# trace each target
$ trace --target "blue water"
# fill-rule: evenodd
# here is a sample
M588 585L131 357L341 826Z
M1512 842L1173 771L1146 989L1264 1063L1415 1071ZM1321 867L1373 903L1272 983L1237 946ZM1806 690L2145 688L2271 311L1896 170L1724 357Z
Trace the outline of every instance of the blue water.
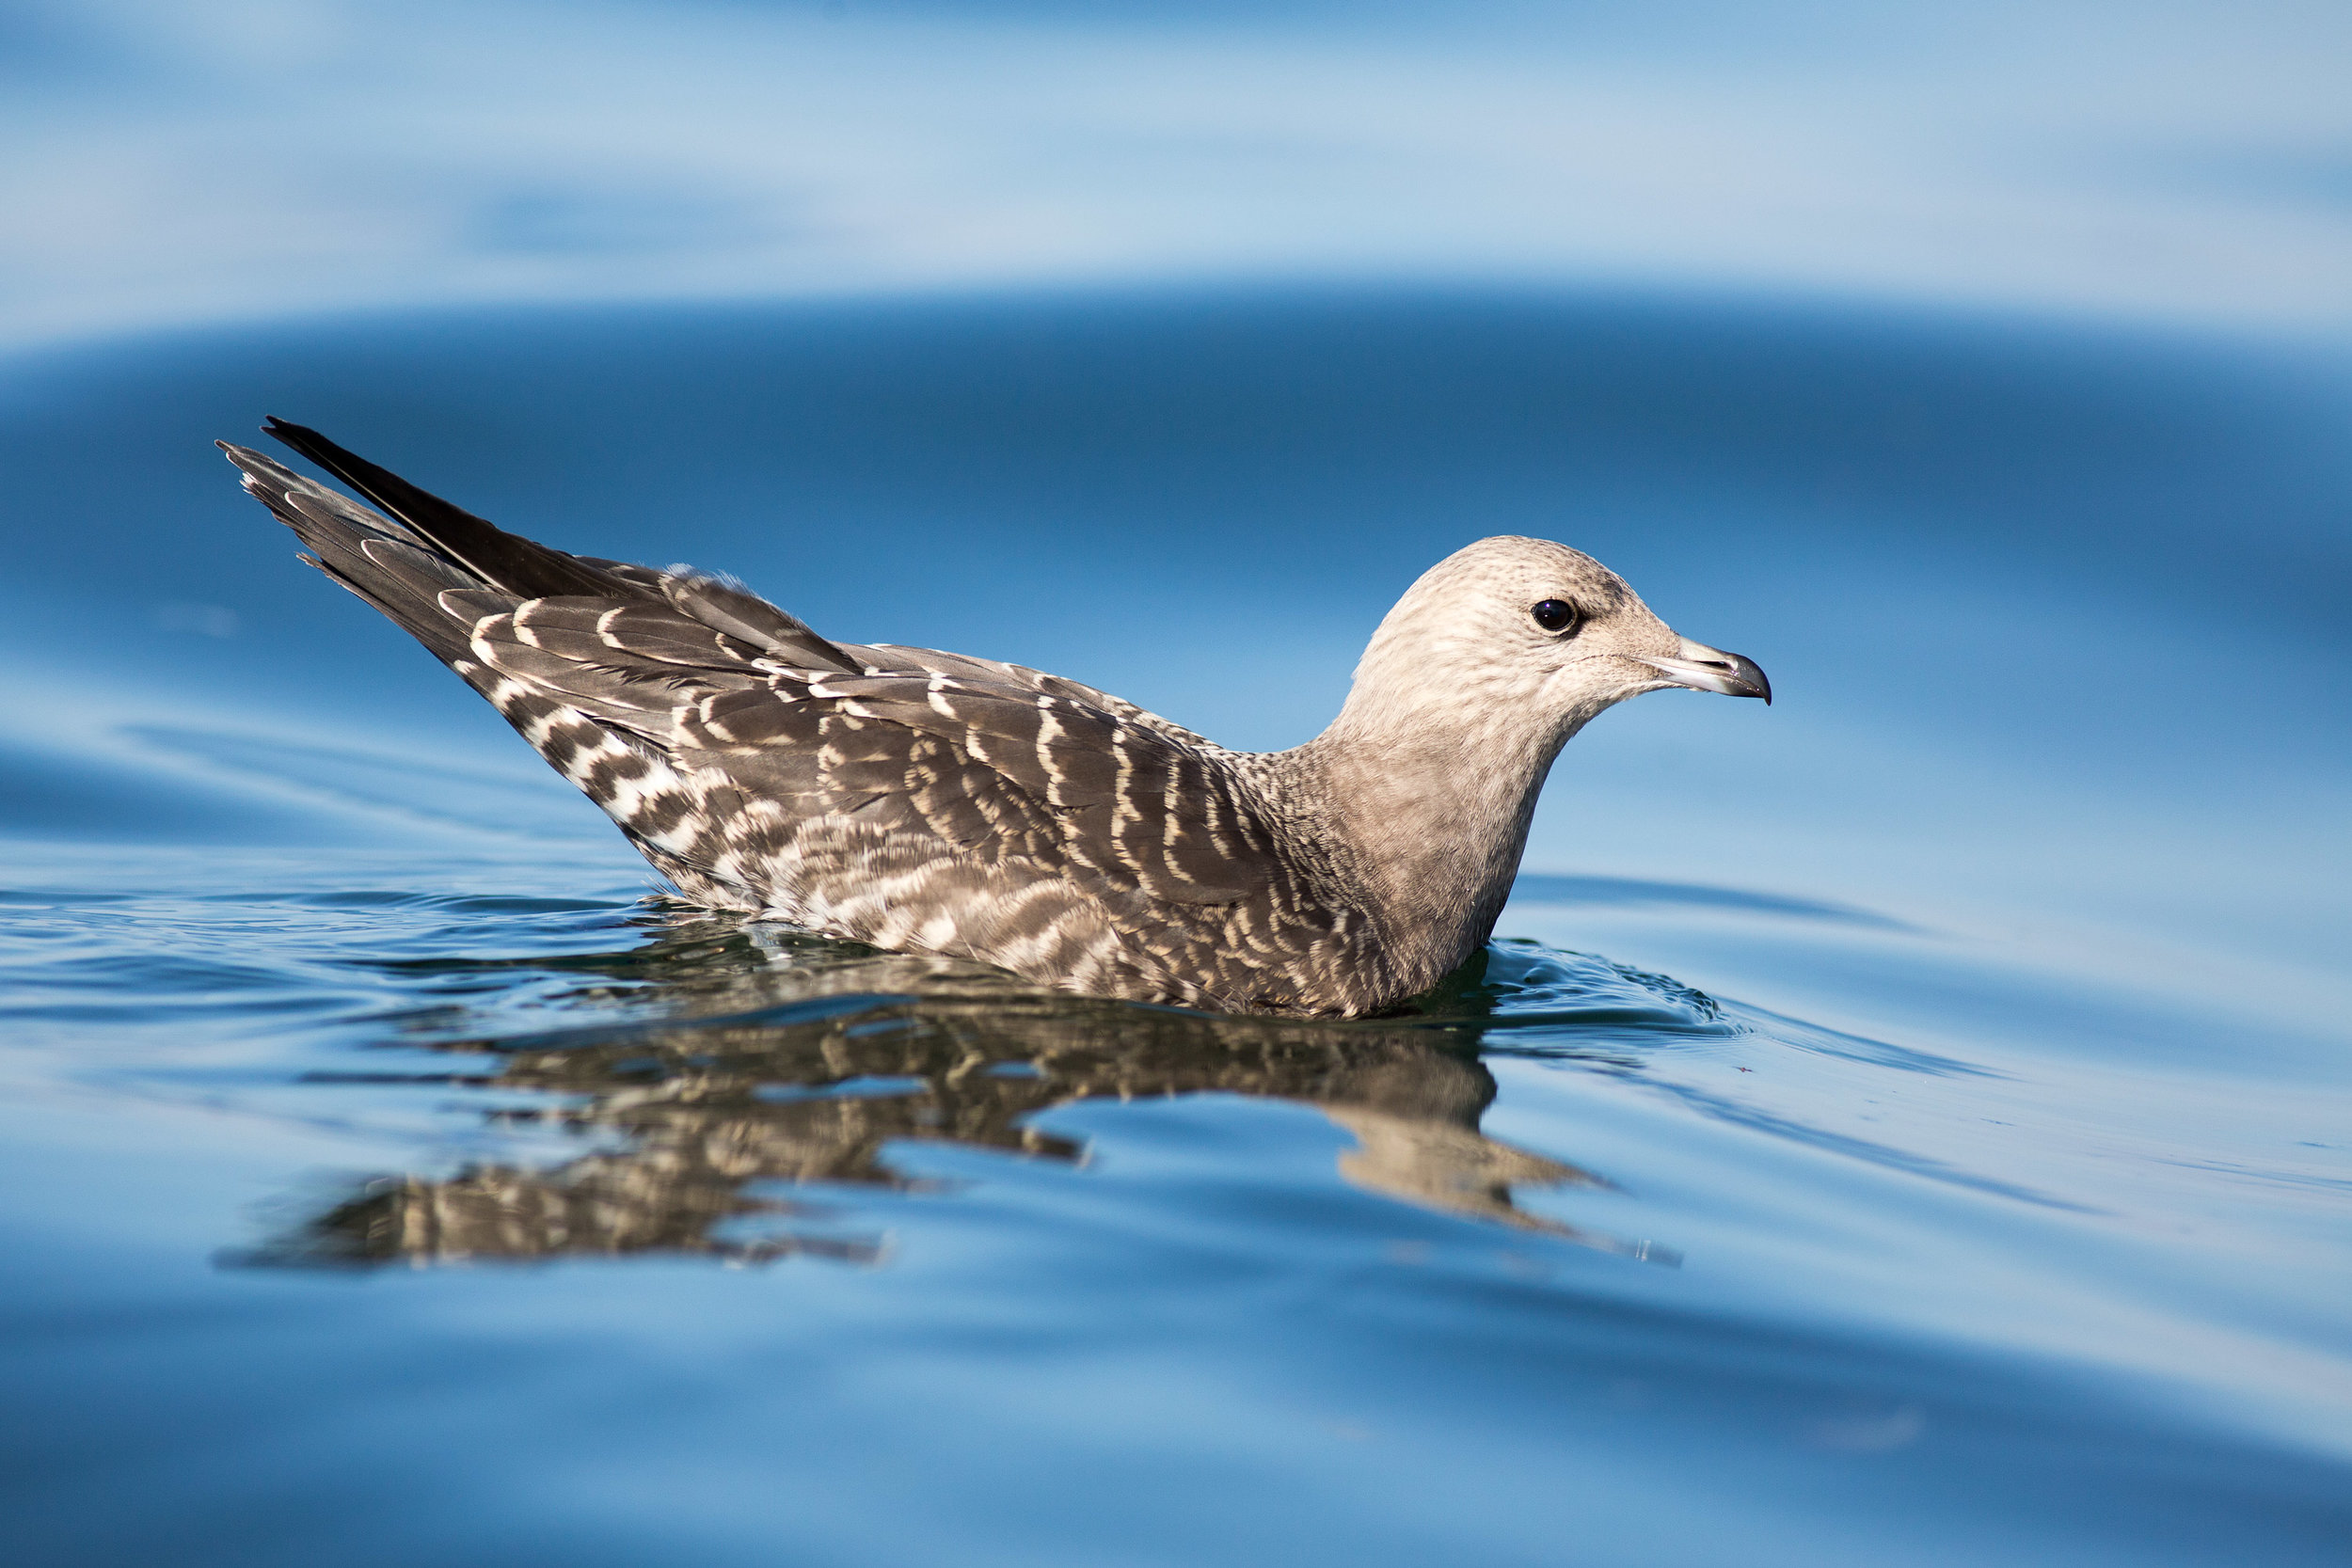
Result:
M2279 340L1666 293L1293 290L962 295L880 304L502 310L332 318L19 356L0 389L11 569L0 585L0 1410L11 1560L43 1563L2312 1563L2352 1560L2352 872L2351 360ZM405 638L307 570L208 443L294 418L509 526L586 552L728 568L832 634L1005 656L1095 682L1236 745L1295 744L1335 709L1361 638L1421 567L1484 532L1556 536L1615 565L1679 631L1758 659L1775 706L1659 694L1594 724L1554 773L1518 895L1486 959L1399 1018L1340 1025L1234 1020L1048 996L967 965L877 954L665 903L614 833Z

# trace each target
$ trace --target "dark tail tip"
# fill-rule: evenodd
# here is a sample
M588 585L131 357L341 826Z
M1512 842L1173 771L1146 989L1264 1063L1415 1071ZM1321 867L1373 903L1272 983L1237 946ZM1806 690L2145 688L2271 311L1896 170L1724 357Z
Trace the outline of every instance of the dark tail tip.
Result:
M510 533L342 448L315 430L269 416L262 432L342 482L485 585L523 597L574 595L626 598L653 596L649 590L632 587L567 555Z
M265 435L332 471L337 471L338 465L326 458L346 459L352 456L315 430L271 416L266 416L261 431Z

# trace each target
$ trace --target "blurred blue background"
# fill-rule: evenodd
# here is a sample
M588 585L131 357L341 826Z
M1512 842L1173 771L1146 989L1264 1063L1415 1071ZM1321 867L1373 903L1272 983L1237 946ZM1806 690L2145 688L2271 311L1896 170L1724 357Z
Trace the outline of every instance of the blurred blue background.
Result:
M909 1271L745 1297L682 1264L384 1292L304 1353L321 1401L271 1418L362 1470L391 1433L468 1418L369 1357L484 1366L502 1313L563 1318L673 1441L756 1471L764 1404L672 1398L769 1353L771 1311L818 1346L883 1310L903 1337L804 1363L841 1449L941 1463L978 1436L1104 1507L1057 1532L975 1481L937 1526L848 1530L903 1499L887 1463L824 1482L822 1560L1184 1561L1264 1544L1294 1487L1328 1549L1549 1561L2342 1560L2352 1351L2346 1333L2352 832L2352 12L2337 5L925 4L925 0L373 3L0 4L0 849L17 864L9 1156L29 1172L6 1218L40 1287L24 1322L121 1321L80 1363L24 1327L5 1369L24 1407L95 1410L41 1516L56 1560L96 1560L107 1489L219 1491L215 1513L158 1501L153 1541L202 1515L220 1561L511 1550L590 1490L630 1550L768 1561L772 1517L737 1493L683 1541L548 1453L588 1363L535 1343L554 1400L501 1417L532 1483L459 1504L450 1540L392 1521L266 1525L266 1447L107 1458L141 1424L131 1345L161 1359L148 1390L259 1420L202 1368L266 1354L296 1286L200 1269L306 1172L440 1168L478 1145L478 1106L383 1112L279 1091L399 1030L469 1026L347 977L387 955L610 945L640 873L621 841L401 634L304 571L210 446L282 415L514 529L582 552L728 569L831 634L1009 657L1103 686L1236 746L1295 745L1330 717L1371 626L1422 567L1483 533L1544 534L1604 559L1681 632L1757 658L1781 698L1772 709L1664 694L1609 714L1568 750L1547 792L1505 934L1591 953L1752 1006L1756 1054L1634 1053L1584 1079L1503 1067L1489 1125L1559 1160L1591 1148L1687 1262L1670 1290L1576 1253L1561 1313L1468 1292L1406 1309L1270 1220L1184 1209L1202 1178L1177 1160L1155 1190L1290 1303L1362 1292L1369 1315L1260 1337L1263 1304L1110 1197L1097 1235L1060 1190L902 1215ZM1322 1401L1279 1382L1191 1388L1204 1369L1324 1362L1335 1387L1379 1385L1398 1340L1388 1308L1423 1313L1425 1366L1364 1429L1433 1435L1510 1482L1452 1533L1404 1504L1405 1449L1231 1466L1231 1432ZM1212 1101L1190 1132L1084 1112L1106 1167L1224 1137L1279 1213L1324 1135ZM310 931L322 890L355 879L408 901L495 888L578 901L585 923ZM1539 1366L1598 1377L1629 1355L1708 1409L1624 1449L1559 1430ZM1828 1455L1903 1451L1912 1468L1772 1479L1789 1388L1860 1402ZM1088 1466L1148 1427L1166 1489L1225 1489L1239 1534L1159 1506L1142 1476ZM1813 1049L1815 1025L1968 1066L1927 1080ZM1157 1340L1054 1356L1166 1292L1199 1306ZM1611 1452L1622 1494L1677 1515L1654 1531L1564 1479ZM674 1364L660 1329L730 1311L735 1348ZM1966 1491L2026 1485L2046 1448L2057 1491L1987 1524ZM913 1358L964 1415L925 1426L892 1402ZM2083 1428L2014 1391L1944 1414L1979 1374L2000 1389L2077 1388ZM2191 1472L2208 1482L2162 1520L2135 1501ZM1977 1193L1964 1215L1883 1172ZM1017 1320L1029 1363L970 1337ZM1830 1163L1782 1188L1788 1148Z
M316 310L491 300L726 298L1248 277L1659 282L2302 329L2344 324L2352 175L2342 80L2352 19L2329 3L1870 5L1370 0L1358 5L744 0L389 5L305 0L13 2L5 26L8 336L21 341Z

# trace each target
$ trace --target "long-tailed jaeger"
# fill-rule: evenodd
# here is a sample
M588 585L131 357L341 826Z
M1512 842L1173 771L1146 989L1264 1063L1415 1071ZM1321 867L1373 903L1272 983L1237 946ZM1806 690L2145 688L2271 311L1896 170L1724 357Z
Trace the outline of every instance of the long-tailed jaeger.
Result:
M1510 891L1543 781L1564 743L1613 703L1670 686L1770 700L1765 674L1749 659L1677 637L1615 574L1581 552L1533 537L1487 537L1440 561L1409 588L1375 631L1340 716L1314 740L1277 753L1233 752L1102 690L1019 666L914 647L840 644L723 578L572 555L502 531L298 426L272 420L265 431L374 503L373 511L248 449L222 443L246 486L313 552L305 559L391 619L479 691L560 772L584 791L685 898L871 944L974 958L1071 991L1240 1011L1362 1016L1425 990L1484 946Z

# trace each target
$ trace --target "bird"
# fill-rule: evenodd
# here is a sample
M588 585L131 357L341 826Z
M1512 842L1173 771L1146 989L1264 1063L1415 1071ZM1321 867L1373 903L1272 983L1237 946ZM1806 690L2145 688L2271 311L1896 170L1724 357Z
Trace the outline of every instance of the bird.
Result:
M298 425L270 418L262 431L365 499L366 506L246 447L217 443L317 568L402 627L484 697L556 770L589 796L683 899L873 946L980 961L1046 989L1220 1012L1356 1018L1398 1010L1482 952L1510 893L1542 785L1562 747L1597 715L1630 696L1676 687L1771 701L1770 682L1753 660L1679 637L1613 570L1568 546L1524 536L1486 537L1453 552L1414 581L1373 632L1340 713L1316 738L1283 752L1232 751L1106 691L1019 665L916 647L837 643L724 575L570 554L504 531Z

